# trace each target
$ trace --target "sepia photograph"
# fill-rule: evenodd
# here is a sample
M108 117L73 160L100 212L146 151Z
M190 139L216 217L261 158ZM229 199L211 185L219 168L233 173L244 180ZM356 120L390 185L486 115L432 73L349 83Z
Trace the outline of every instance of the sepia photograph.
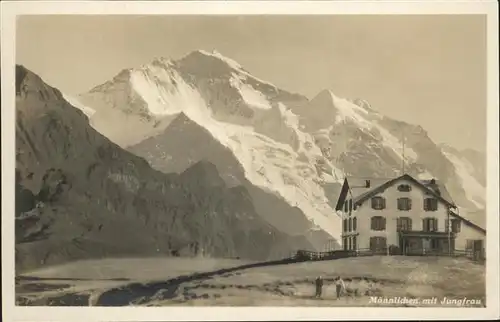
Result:
M174 14L164 2L163 12L112 12L117 3L108 4L107 11L69 12L53 12L12 14L12 28L2 30L2 191L9 190L10 209L2 205L2 240L7 229L12 237L8 260L14 275L7 278L16 310L31 307L123 307L147 308L245 307L314 308L403 308L492 309L498 313L498 262L498 235L498 189L498 161L498 128L490 128L491 115L498 115L498 89L489 85L489 77L498 78L498 68L490 68L491 52L491 18L499 25L494 3L486 2L474 13L338 13L250 14L243 10L215 11ZM12 37L12 66L4 62L6 36ZM493 88L495 101L488 99Z

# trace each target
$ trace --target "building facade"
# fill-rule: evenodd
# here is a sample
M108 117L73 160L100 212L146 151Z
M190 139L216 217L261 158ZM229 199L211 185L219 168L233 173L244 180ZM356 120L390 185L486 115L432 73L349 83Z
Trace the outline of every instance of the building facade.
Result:
M445 186L435 180L417 180L406 174L395 179L353 178L345 178L335 210L342 212L342 246L344 250L370 250L374 252L410 255L414 254L449 253L457 250L484 253L486 230L459 215L458 209L452 200Z

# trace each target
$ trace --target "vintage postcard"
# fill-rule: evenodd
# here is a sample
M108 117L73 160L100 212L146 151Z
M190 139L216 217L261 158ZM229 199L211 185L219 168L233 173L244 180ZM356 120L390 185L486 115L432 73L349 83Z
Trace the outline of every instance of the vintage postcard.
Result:
M6 2L2 2L2 293L7 321L125 321L349 319L485 319L499 317L498 274L498 5L495 1L428 2L254 1L214 2Z

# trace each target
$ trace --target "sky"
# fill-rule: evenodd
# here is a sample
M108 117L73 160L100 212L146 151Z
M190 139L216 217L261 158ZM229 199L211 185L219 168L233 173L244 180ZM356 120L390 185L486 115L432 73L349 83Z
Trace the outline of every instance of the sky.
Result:
M80 94L110 79L125 68L137 67L159 57L178 59L197 49L216 50L240 63L249 72L286 90L303 94L311 98L324 89L329 89L340 97L365 99L376 109L389 117L421 125L436 143L446 143L460 149L471 148L484 152L486 143L486 85L486 17L477 15L347 15L313 16L112 16L72 15L44 16L39 15L18 17L16 36L16 61L39 75L49 84L68 94Z

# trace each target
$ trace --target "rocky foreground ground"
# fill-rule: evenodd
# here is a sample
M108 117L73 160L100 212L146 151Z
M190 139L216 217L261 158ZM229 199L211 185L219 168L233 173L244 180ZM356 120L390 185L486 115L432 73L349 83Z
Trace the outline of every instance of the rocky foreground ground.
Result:
M113 259L78 262L25 273L16 277L16 291L17 305L80 306L159 306L180 305L203 306L389 306L483 306L485 302L485 267L465 259L457 259L430 257L419 257L378 256L374 257L342 259L318 262L308 262L280 265L261 266L242 261L232 260L166 258L134 259ZM346 281L347 294L340 299L336 299L333 280L338 275ZM325 285L322 299L314 299L314 279L320 275L324 277ZM419 305L414 302L405 304L405 299L429 300L429 302ZM380 303L382 299L392 299L398 303ZM447 303L440 303L446 297ZM376 296L378 303L372 302ZM465 299L464 303L456 301Z

